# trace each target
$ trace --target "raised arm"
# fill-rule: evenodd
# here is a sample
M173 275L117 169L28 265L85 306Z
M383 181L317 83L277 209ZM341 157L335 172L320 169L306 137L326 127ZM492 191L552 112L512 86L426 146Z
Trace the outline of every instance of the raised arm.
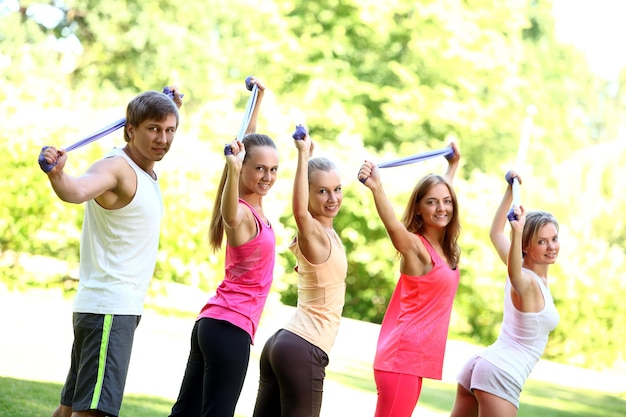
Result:
M450 144L453 150L453 155L447 158L448 162L448 166L447 171L445 176L448 182L452 184L461 156L459 149L456 143L452 142Z
M512 188L511 184L508 184L499 206L494 216L490 231L490 238L499 256L503 263L508 264L508 256L511 243L509 237L505 235L505 227L508 222L507 216L509 212L512 202ZM521 177L514 171L510 171L509 175L511 178L517 178L519 183L523 183Z
M489 233L490 239L503 263L507 265L508 259L508 255L510 247L510 240L505 234L505 227L508 221L507 216L512 200L512 190L510 185L508 185L500 204L495 213Z
M526 214L524 206L514 208L516 219L510 221L511 229L511 242L507 262L508 275L513 288L516 293L523 297L528 292L533 290L533 279L522 271L523 261L522 235L526 218Z
M85 173L80 176L76 177L68 175L64 172L64 166L67 160L67 153L63 150L58 150L54 147L48 147L41 151L49 164L56 164L52 170L47 175L53 190L62 201L78 204L97 198L108 192L112 193L108 200L115 200L116 195L119 194L118 185L121 174L121 170L125 168L130 169L124 161L119 158L110 158L98 161L91 166Z
M298 227L297 234L300 248L305 257L313 263L322 263L328 258L330 250L330 242L327 234L322 225L311 213L308 208L310 199L310 190L308 174L308 160L312 155L314 146L307 132L303 139L294 141L298 154L297 166L294 181L292 200L292 207L294 218Z
M232 246L239 246L247 241L256 234L256 223L254 217L248 208L239 203L239 180L246 151L245 146L242 142L235 140L230 144L232 154L225 156L227 167L227 175L221 199L221 211L228 243Z
M370 189L372 193L377 211L387 231L394 246L399 252L405 256L415 248L415 236L407 230L405 226L400 222L396 215L392 205L385 193L380 180L380 172L378 167L370 161L365 161L359 172L359 179L363 181L364 185Z

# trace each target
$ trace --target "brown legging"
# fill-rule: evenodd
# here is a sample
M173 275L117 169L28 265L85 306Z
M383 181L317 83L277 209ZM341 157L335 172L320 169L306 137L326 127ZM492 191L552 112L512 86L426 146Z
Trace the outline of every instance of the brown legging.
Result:
M253 417L300 417L307 416L318 417L321 409L325 368L328 364L328 356L323 350L287 330L281 329L268 339L263 349L260 361L260 382Z

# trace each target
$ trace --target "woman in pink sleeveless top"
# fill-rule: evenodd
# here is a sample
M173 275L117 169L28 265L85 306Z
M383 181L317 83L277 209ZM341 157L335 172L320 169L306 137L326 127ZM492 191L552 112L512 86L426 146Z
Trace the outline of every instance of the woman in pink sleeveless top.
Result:
M460 252L457 242L460 230L457 199L451 184L461 156L456 145L452 144L454 153L448 160L447 178L432 174L423 177L412 191L401 222L396 216L393 207L382 187L378 166L366 160L359 172L359 178L372 192L378 213L385 226L393 244L400 255L400 278L390 301L381 326L374 363L374 372L378 395L375 417L410 417L419 399L423 378L441 379L447 335L453 300L459 284L458 264Z
M263 199L276 180L278 165L278 152L272 139L265 135L254 133L257 113L264 89L261 83L253 77L252 82L258 85L259 93L248 129L242 141L235 140L229 145L233 153L225 156L226 163L213 209L209 235L211 247L216 251L221 248L224 233L226 238L225 277L199 314L191 335L191 347L188 361L178 398L172 409L170 416L232 417L244 382L249 360L250 350L264 305L271 286L275 259L275 238L274 231L262 208Z

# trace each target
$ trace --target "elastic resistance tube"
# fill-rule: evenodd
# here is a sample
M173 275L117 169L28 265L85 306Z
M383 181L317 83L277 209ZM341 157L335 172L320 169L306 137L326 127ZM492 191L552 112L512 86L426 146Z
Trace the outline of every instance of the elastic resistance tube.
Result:
M400 166L414 163L434 158L439 156L443 156L447 159L454 155L453 147L449 146L438 150L427 151L409 156L388 161L376 165L380 168L387 168ZM363 184L368 179L366 178L358 178Z
M517 178L513 178L511 175L511 171L508 171L505 176L506 181L512 186L512 205L507 215L508 220L511 221L518 220L517 216L514 212L514 208L519 208L521 205L521 193L520 184Z
M126 125L126 119L124 117L79 140L76 142L63 148L67 152L77 149L110 134ZM49 164L42 153L49 147L44 145L41 150L38 160L40 167L45 173L49 173L57 163ZM167 87L164 87L162 92L173 99L175 94ZM181 99L185 94L180 94Z
M241 141L245 135L245 133L248 128L256 103L258 95L258 87L256 84L252 85L250 81L252 76L248 76L245 81L247 89L251 90L251 94L248 100L244 116L237 138L238 141ZM232 155L232 150L229 144L226 144L224 148L224 155Z
M526 110L527 115L524 120L521 131L519 148L515 164L515 168L519 173L523 170L533 129L533 118L537 112L535 105L529 105ZM505 176L506 180L512 187L512 205L507 216L510 221L518 220L517 216L514 213L514 209L521 207L521 190L519 182L517 178L511 178L509 170Z

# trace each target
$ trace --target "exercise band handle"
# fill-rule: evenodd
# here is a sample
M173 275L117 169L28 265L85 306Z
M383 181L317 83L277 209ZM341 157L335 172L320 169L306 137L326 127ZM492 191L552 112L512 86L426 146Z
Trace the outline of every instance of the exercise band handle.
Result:
M303 125L297 125L293 134L292 133L292 138L295 140L304 140L304 139L306 135L307 134L306 129Z

